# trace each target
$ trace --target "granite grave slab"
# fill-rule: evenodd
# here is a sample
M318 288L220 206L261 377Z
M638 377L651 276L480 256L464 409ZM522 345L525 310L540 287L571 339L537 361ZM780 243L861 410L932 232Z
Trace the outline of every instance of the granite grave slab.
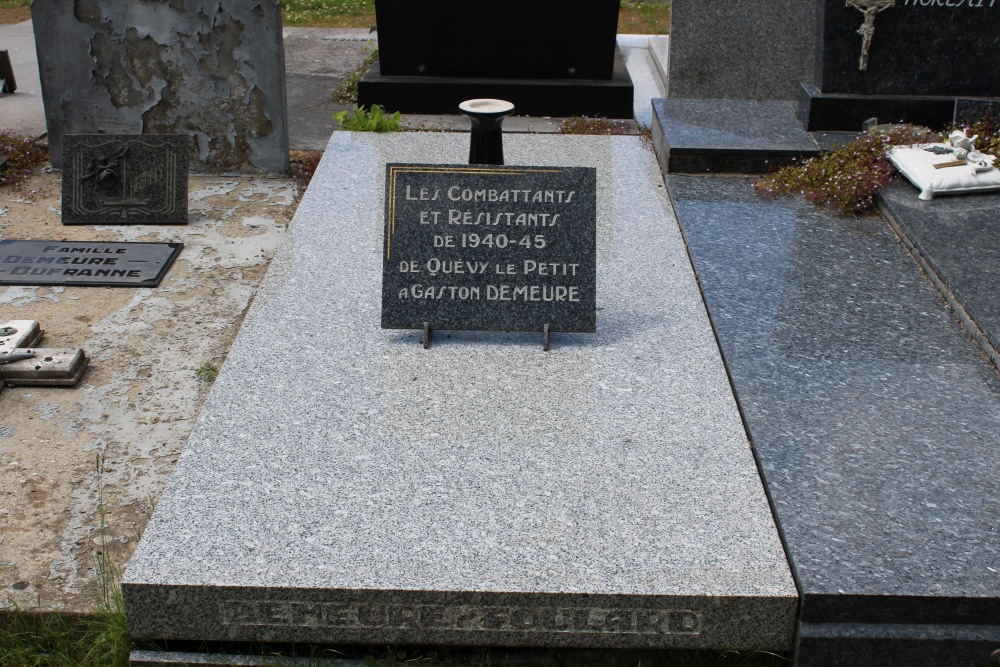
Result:
M391 136L337 133L329 145L171 479L123 579L128 628L134 637L207 641L350 642L598 647L790 647L798 599L708 320L653 157L637 137L512 136L504 140L507 166L546 162L597 170L597 318L595 334L561 333L560 344L544 354L535 334L452 331L430 350L421 349L419 332L380 329L384 176L387 163L452 164L466 156L468 137L426 133ZM260 375L260 340L282 340L282 361Z
M89 224L188 224L188 139L182 135L99 135L67 135L63 136L62 204L61 209L62 223L66 225Z
M0 240L0 285L59 285L121 287L154 287L159 284L182 249L182 243L101 242L78 242L58 240Z
M930 201L920 201L916 196L917 190L907 182L899 181L879 191L879 208L884 213L896 232L971 334L995 365L1000 366L1000 241L997 234L997 223L1000 218L1000 193L991 193L938 198Z
M798 122L795 109L790 102L781 100L709 100L672 98L652 100L654 120L652 130L655 149L663 173L704 173L708 172L765 173L803 158L818 154L820 149L816 141Z
M193 167L206 170L284 173L288 167L288 138L280 3L275 0L183 0L168 2L153 0L36 0L31 7L49 143L54 167L61 168L64 134L183 134L189 138Z
M596 314L596 172L593 168L390 164L386 168L386 179L382 300L382 327L387 328L421 328L508 331L595 331Z
M997 437L1000 430L1000 380L881 218L840 219L797 199L761 200L746 180L720 177L669 176L669 187L802 597L795 657L796 665L986 665L1000 643L1000 550Z

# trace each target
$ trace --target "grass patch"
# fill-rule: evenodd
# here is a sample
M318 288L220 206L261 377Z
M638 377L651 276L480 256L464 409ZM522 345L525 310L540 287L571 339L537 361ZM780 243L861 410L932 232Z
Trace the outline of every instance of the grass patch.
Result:
M210 383L214 382L217 378L220 370L214 365L209 362L206 362L194 372L196 377L201 380Z
M617 33L626 34L668 34L670 29L671 3L667 2L658 3L621 0Z
M31 0L0 0L0 23L4 24L11 23L18 23L30 19L30 4Z
M374 0L283 0L283 24L290 26L315 27L368 28L375 26Z
M94 590L94 614L79 617L47 613L28 613L15 606L13 611L0 616L0 665L7 667L127 667L129 654L133 644L127 631L120 586L121 570L111 559L106 518L106 507L103 492L103 456L99 454L96 458L98 481L98 530L99 546L94 555L97 584Z
M283 0L283 20L285 25L305 27L370 28L376 25L374 9L374 0ZM640 34L665 34L669 32L670 18L670 2L660 3L622 0L617 31L621 33Z

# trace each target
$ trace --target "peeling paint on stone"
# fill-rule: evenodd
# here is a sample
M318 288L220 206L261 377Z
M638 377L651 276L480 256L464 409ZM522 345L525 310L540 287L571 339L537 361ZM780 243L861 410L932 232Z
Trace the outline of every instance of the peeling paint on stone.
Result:
M31 6L53 166L61 167L63 133L177 133L191 136L192 166L214 172L249 172L284 173L289 166L284 61L280 7L278 0L169 0L34 0Z

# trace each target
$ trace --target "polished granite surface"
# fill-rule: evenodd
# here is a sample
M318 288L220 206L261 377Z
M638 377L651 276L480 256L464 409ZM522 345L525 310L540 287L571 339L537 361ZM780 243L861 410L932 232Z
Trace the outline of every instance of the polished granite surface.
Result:
M982 624L1000 618L1000 499L996 482L1000 474L1000 380L881 218L838 218L795 199L758 200L747 179L669 176L668 184L803 597L800 621L908 624Z
M919 191L907 182L900 180L883 190L879 197L881 207L944 295L966 319L964 323L973 335L982 342L985 351L996 361L1000 356L997 351L1000 347L1000 233L1000 193L951 196L941 196L929 201L919 201Z
M766 173L778 165L788 163L793 159L818 154L819 147L815 139L802 128L792 103L784 100L718 100L669 98L652 100L654 121L653 136L662 166L666 162L664 173L703 173L707 172Z

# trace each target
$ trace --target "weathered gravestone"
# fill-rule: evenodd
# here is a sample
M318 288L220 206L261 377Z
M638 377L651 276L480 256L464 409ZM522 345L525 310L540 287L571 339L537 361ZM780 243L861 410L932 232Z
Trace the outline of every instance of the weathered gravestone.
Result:
M452 113L461 101L474 98L497 98L511 101L522 114L558 116L587 115L631 119L633 112L633 85L616 42L619 0L592 0L582 12L576 0L510 0L486 10L465 0L377 0L375 4L379 44L379 60L359 82L359 102L363 105L379 104L392 110L414 113Z
M278 173L287 170L288 158L284 69L280 7L278 0L36 0L31 7L53 166L61 167L63 134L183 134L189 137L194 164L213 171L239 170Z
M951 122L956 116L969 115L961 109L981 105L981 99L1000 99L1000 68L996 67L996 54L1000 49L1000 0L819 0L820 16L814 84L804 82L800 96L800 117L809 130L858 130L866 119L874 116L886 122L905 121L938 126Z
M62 224L186 224L188 219L187 179L189 151L187 137L180 135L65 135L62 180Z
M421 328L515 331L595 331L596 321L596 171L592 168L389 164L386 168L386 213L383 268L382 326L386 328Z

